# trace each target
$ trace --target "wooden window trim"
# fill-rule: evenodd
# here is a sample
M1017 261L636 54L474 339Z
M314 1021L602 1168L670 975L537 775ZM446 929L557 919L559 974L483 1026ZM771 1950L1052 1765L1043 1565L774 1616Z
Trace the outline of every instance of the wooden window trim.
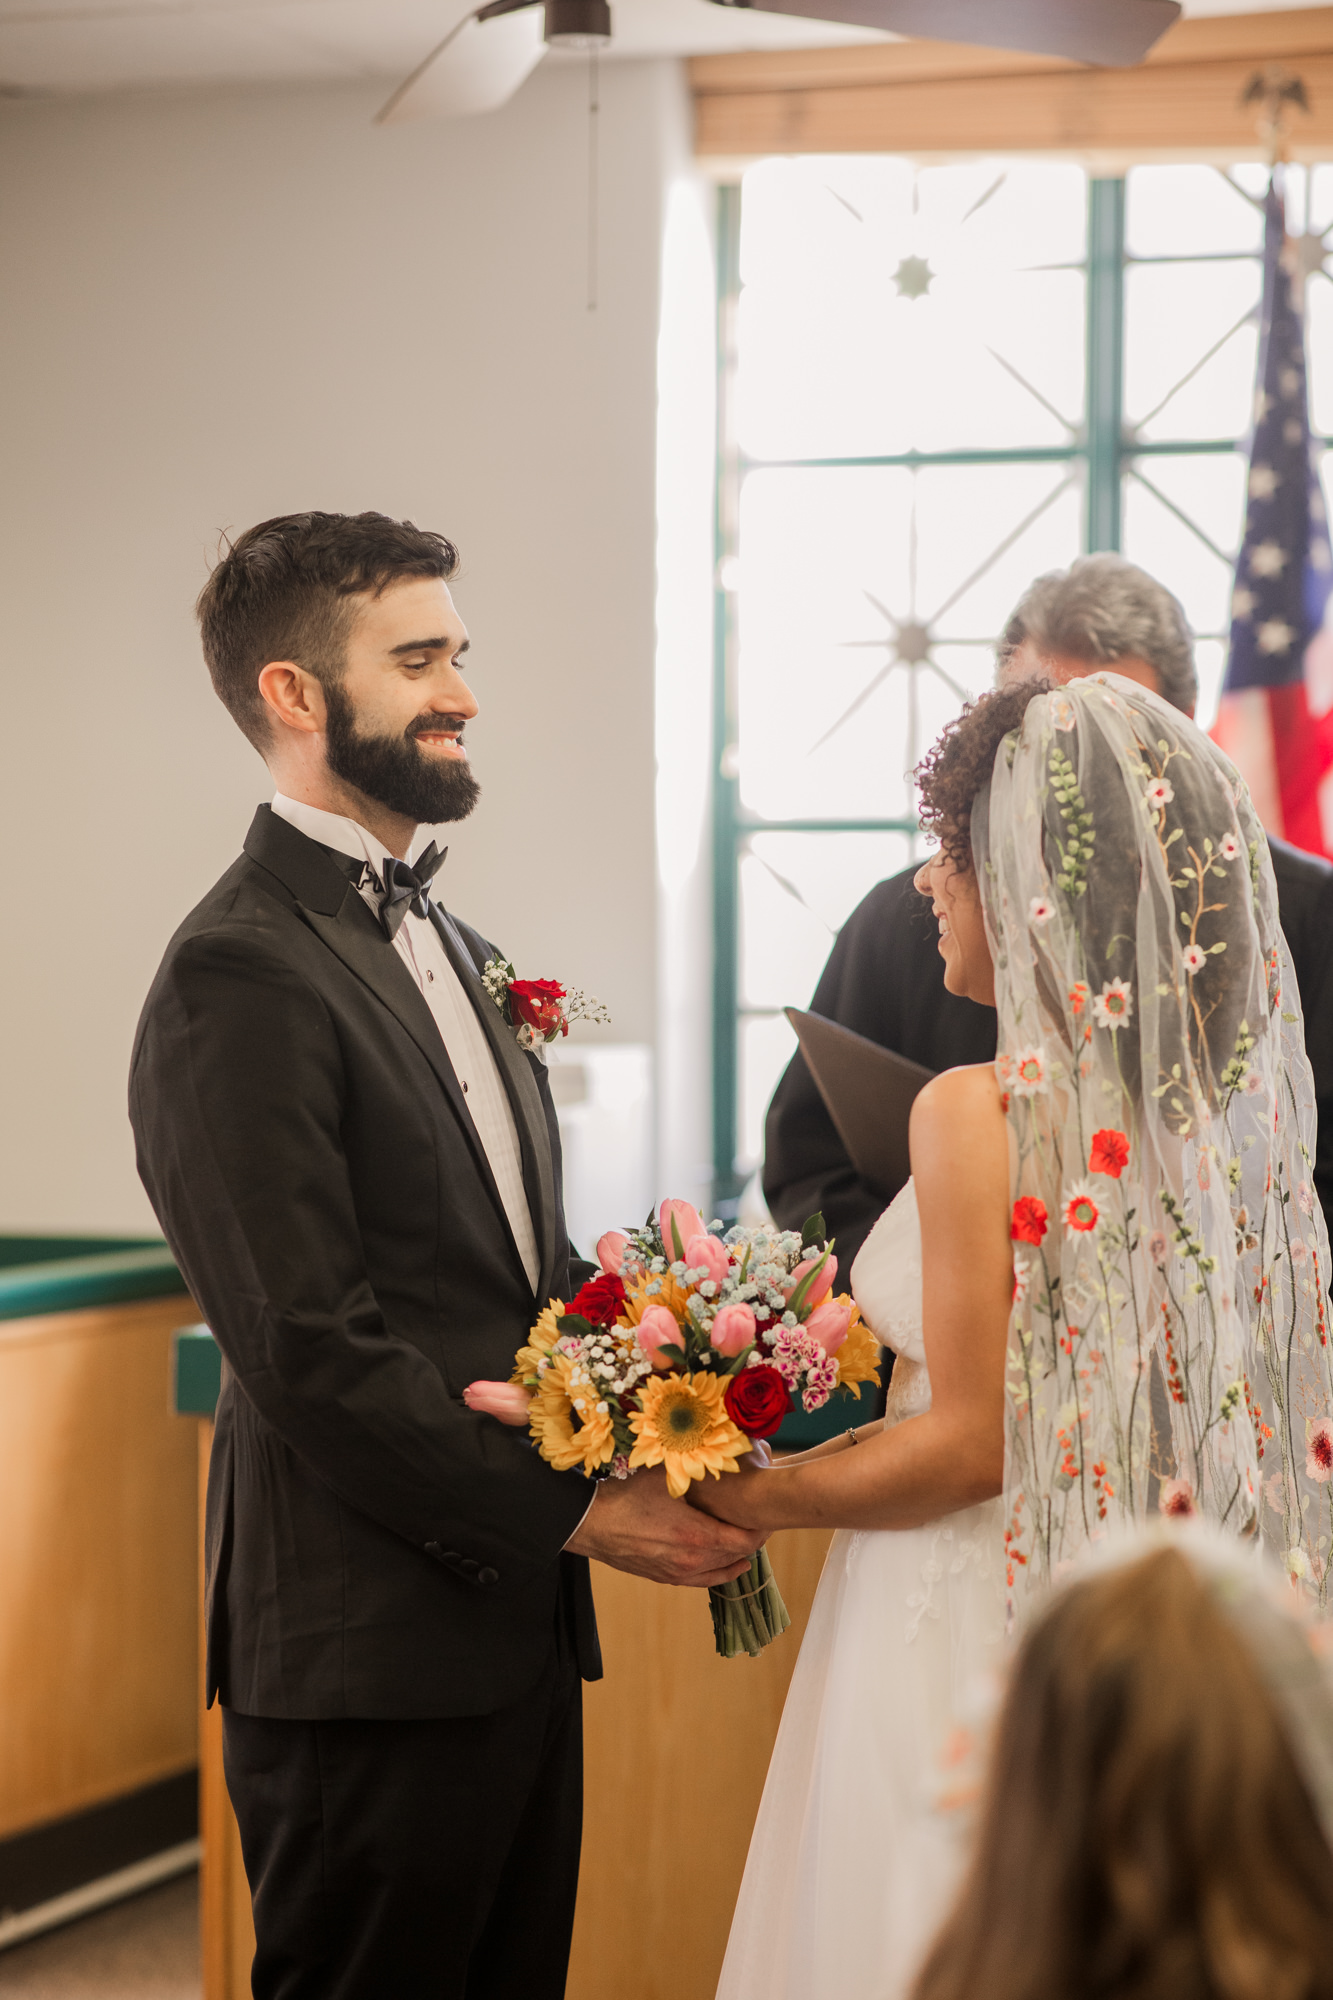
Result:
M1146 159L1263 158L1253 107L1240 104L1241 91L1258 65L1278 62L1300 74L1312 109L1293 115L1290 152L1294 159L1333 158L1333 6L1259 14L1183 19L1134 69L1093 69L1057 59L919 40L836 48L695 57L688 64L695 109L696 153L703 159L741 160L776 153L893 152L927 157L983 152L1062 154L1107 172Z

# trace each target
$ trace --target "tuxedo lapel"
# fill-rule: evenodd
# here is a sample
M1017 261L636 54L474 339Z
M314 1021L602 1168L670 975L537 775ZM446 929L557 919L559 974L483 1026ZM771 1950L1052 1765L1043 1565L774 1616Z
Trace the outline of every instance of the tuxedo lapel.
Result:
M245 842L246 853L280 880L299 903L307 922L330 950L368 987L412 1038L431 1067L453 1109L471 1149L478 1172L512 1238L504 1207L487 1157L432 1012L396 950L384 934L361 895L320 846L266 807L260 807Z
M540 1269L536 1298L545 1301L554 1275L556 1240L556 1203L550 1135L544 1106L529 1056L520 1048L513 1031L482 984L478 969L465 941L445 911L432 902L429 910L450 960L480 1020L497 1063L513 1111L519 1139L525 1189L538 1238Z

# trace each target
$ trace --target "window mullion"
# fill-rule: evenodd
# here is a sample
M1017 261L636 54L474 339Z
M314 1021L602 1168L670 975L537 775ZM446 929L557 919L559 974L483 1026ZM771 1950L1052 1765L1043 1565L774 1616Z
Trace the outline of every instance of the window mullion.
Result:
M1087 551L1119 550L1121 538L1121 464L1123 452L1123 371L1125 186L1123 178L1090 178L1088 223L1086 436L1087 478L1085 525Z
M717 482L715 502L712 755L713 911L712 1136L713 1166L712 1212L729 1210L742 1186L736 1173L740 1055L739 972L740 929L739 865L740 831L739 781L735 766L735 595L724 587L725 567L736 554L739 467L734 434L735 321L740 289L739 262L741 191L739 184L719 187L717 219Z

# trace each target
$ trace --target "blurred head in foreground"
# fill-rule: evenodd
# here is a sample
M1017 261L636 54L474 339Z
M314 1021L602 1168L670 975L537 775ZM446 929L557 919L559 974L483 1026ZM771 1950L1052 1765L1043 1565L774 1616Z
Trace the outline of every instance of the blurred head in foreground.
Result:
M1188 1535L1113 1563L1058 1591L1021 1646L998 1726L971 1873L920 1977L913 2000L1234 2000L1322 2000L1333 1995L1333 1857L1327 1837L1333 1806L1333 1696L1306 1626L1260 1582L1250 1560Z

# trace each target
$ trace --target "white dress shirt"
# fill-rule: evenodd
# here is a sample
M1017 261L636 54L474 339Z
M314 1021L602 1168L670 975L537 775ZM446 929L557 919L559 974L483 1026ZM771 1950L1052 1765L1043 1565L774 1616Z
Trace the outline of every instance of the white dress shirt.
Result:
M512 1108L483 1027L431 921L409 910L392 943L426 1000L462 1090L489 1163L531 1288L536 1291L540 1268L535 1232L522 1175L521 1152ZM352 819L276 794L271 809L312 840L368 864L382 882L388 851L374 835ZM366 883L360 891L379 921L374 887ZM420 834L412 846L415 853L428 843Z

